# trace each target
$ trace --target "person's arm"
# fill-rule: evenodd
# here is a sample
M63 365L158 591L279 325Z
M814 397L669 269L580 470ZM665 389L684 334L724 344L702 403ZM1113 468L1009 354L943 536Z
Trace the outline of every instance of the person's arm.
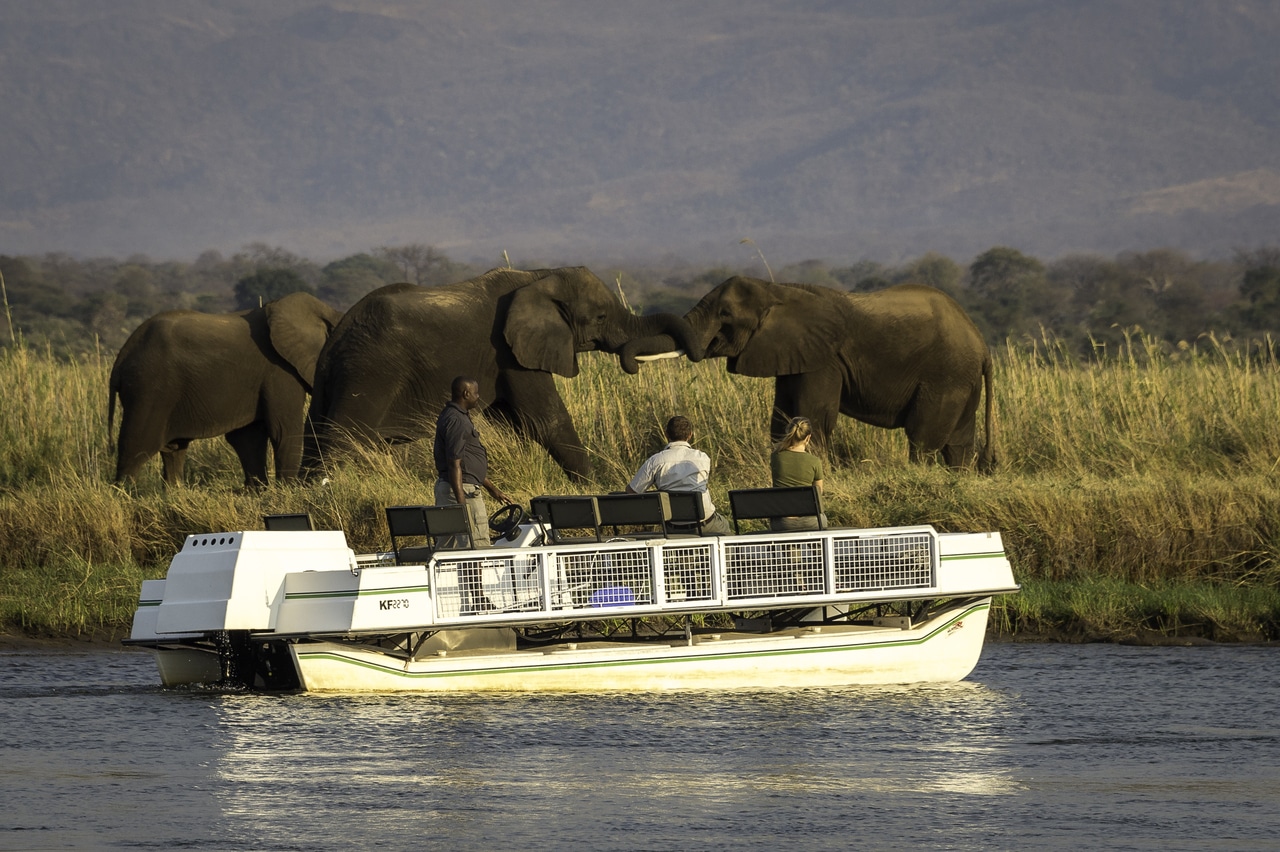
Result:
M456 500L460 504L466 504L466 499L463 487L462 462L460 458L449 460L448 478Z
M651 457L643 463L643 464L627 485L625 489L627 493L640 493L649 489L653 484Z
M823 479L817 479L813 483L817 490L820 495L823 491Z
M505 505L514 502L487 477L483 483L483 487L498 501Z

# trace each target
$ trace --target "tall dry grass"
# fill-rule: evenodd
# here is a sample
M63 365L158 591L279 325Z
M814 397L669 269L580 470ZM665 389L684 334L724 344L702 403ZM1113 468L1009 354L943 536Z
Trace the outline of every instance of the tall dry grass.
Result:
M1280 382L1275 359L1241 356L1210 339L1174 354L1136 334L1118 351L1084 365L1051 339L1008 345L996 355L996 415L1000 468L991 476L908 465L904 434L840 418L826 461L826 510L835 523L864 527L931 522L942 530L1001 530L1020 581L1070 589L1095 580L1135 589L1204 583L1229 590L1275 588L1280 580ZM431 500L434 475L429 442L363 452L330 468L327 484L275 485L260 493L243 491L237 459L221 439L192 443L185 487L165 489L157 459L130 488L112 486L114 458L106 426L108 356L69 364L19 346L0 350L0 603L0 624L90 629L127 621L141 576L160 576L174 547L190 532L257 527L266 512L309 511L318 524L344 529L357 550L387 547L383 506ZM481 421L494 477L511 496L619 490L647 455L661 446L661 424L673 413L684 413L696 424L695 443L712 457L712 496L723 509L728 489L766 484L772 382L728 375L722 362L657 361L646 365L638 376L623 375L612 356L583 354L579 377L556 382L596 467L592 483L571 483L544 451L498 423ZM1036 596L1028 593L1002 604L1006 624L1034 624ZM1088 596L1062 592L1077 607Z

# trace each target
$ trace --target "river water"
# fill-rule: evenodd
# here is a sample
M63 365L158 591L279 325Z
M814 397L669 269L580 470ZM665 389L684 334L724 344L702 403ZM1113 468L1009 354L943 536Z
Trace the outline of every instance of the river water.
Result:
M1280 840L1280 648L1236 646L1149 648L1104 645L993 644L967 682L947 686L637 694L386 696L261 695L159 688L151 656L141 651L0 653L0 849L326 850L331 849L777 850L784 849L1277 849Z

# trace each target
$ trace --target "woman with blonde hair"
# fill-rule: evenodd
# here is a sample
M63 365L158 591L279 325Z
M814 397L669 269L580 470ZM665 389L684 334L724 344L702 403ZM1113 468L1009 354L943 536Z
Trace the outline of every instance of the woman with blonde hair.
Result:
M821 459L807 451L812 437L812 426L807 417L794 417L787 423L787 430L783 437L774 447L771 459L772 487L795 487L814 486L821 496L823 485L823 471ZM817 518L788 517L773 519L770 527L775 531L785 531L819 529Z

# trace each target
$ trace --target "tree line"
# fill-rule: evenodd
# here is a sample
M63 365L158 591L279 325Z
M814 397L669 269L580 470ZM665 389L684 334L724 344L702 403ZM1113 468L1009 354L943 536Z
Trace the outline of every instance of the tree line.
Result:
M1280 245L1238 250L1227 260L1202 260L1171 248L1114 255L1074 254L1046 262L1009 247L996 246L964 264L932 251L896 266L867 260L843 267L812 259L772 269L761 252L757 263L747 267L697 267L685 263L595 270L636 313L669 311L682 314L725 278L738 274L865 293L908 281L944 290L962 304L990 342L1052 336L1083 357L1115 347L1137 329L1173 348L1185 348L1210 335L1218 345L1257 344L1272 354L1280 332ZM426 243L380 247L321 265L282 248L256 242L229 256L208 250L193 261L154 261L146 256L80 259L61 252L29 257L0 255L6 323L0 345L25 343L64 358L117 349L141 320L163 310L184 309L218 312L246 309L301 289L343 311L376 287L403 281L429 286L463 280L489 268L473 262L460 262Z

